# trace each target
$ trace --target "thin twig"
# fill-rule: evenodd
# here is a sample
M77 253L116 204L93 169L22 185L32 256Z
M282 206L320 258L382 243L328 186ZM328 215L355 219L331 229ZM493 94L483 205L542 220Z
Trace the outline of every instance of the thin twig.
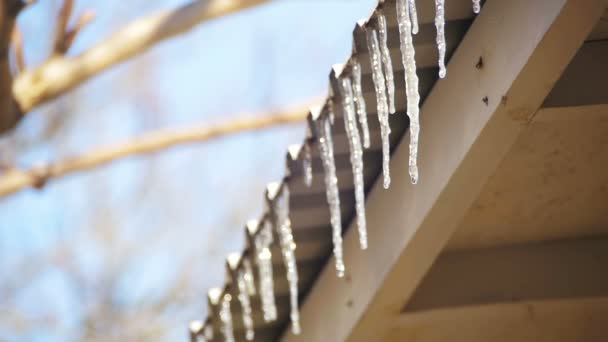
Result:
M58 52L63 54L67 52L71 47L77 35L81 32L83 28L91 22L95 17L95 13L91 10L87 10L80 15L75 25L65 33L64 42L63 46L64 50Z
M11 41L13 47L13 51L15 59L15 63L17 68L17 74L25 70L25 59L23 45L23 40L21 32L18 25L15 25L13 29Z
M66 36L69 19L70 19L73 9L74 0L64 0L58 14L55 35L55 41L53 49L53 54L62 54L67 51L66 44Z
M99 148L83 154L48 164L24 170L12 169L0 175L0 197L8 195L28 187L42 188L50 179L60 177L67 174L86 170L107 164L118 159L155 152L179 145L190 143L198 143L233 134L273 127L279 125L303 122L307 115L309 106L305 106L290 111L234 120L213 126L167 130L163 130L146 134L125 143Z

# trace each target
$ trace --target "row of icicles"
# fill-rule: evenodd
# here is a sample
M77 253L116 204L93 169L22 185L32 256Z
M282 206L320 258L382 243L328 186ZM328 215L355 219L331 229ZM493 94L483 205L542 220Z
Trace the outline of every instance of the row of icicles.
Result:
M335 112L340 110L343 115L345 128L348 141L355 188L355 206L360 245L362 249L367 249L367 239L363 166L363 148L370 148L370 137L367 119L367 112L362 90L362 74L360 61L353 57L339 75L338 91L324 108L322 114L315 123L315 135L322 163L327 200L329 205L335 266L338 277L343 277L345 272L342 247L342 227L338 183L335 164L331 129ZM279 243L286 270L289 289L291 329L294 334L300 334L298 299L298 276L295 255L295 246L289 214L289 190L287 183L270 185L266 195L272 213L254 227L254 248L256 253L252 256L257 267L259 276L258 291L256 289L251 261L238 255L229 257L229 264L235 264L235 284L241 306L246 340L253 340L255 336L250 297L258 293L261 301L264 321L271 322L278 318L275 300L272 255L270 248L273 242L273 227L279 239ZM390 185L390 136L389 114L396 114L395 101L395 88L392 63L388 46L387 22L382 8L375 11L375 21L368 23L366 30L367 47L369 52L376 98L382 145L383 186L387 189ZM418 34L418 22L415 0L397 0L396 8L400 37L400 49L405 72L407 107L406 111L410 121L409 174L413 185L418 182L417 153L419 130L419 105L420 99L413 41L413 35ZM232 295L213 288L209 293L209 298L213 305L218 307L221 324L220 332L226 342L234 342L231 308ZM435 24L437 32L436 41L438 52L439 78L446 77L445 61L446 47L445 37L444 0L435 0ZM312 183L312 161L310 144L306 142L301 149L304 183L309 187ZM197 341L214 339L212 325L204 325L199 321L194 321L190 328ZM480 12L480 0L472 0L474 13Z

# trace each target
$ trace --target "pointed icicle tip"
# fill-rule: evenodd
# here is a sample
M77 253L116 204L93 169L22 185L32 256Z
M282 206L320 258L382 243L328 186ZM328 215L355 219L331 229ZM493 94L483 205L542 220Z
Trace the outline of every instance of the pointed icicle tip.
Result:
M410 119L410 126L409 130L410 136L409 153L409 171L413 182L417 180L417 164L418 144L420 128L419 117L419 104L420 100L419 89L419 80L416 72L415 51L411 31L411 24L409 12L409 8L405 0L397 0L396 4L400 35L400 46L402 54L402 60L405 71L406 94L407 102L407 114Z
M473 11L476 15L477 14L479 13L481 8L480 1L481 0L472 0L473 6Z
M338 278L343 278L345 275L345 267L343 263L341 266L336 266L337 270L336 274Z
M436 42L438 50L439 77L443 79L446 75L445 58L446 51L445 28L445 5L444 0L435 0L436 13L435 16L435 24L437 33L436 38Z
M416 35L419 31L419 27L417 14L417 10L415 0L408 0L410 19L412 23L412 34Z

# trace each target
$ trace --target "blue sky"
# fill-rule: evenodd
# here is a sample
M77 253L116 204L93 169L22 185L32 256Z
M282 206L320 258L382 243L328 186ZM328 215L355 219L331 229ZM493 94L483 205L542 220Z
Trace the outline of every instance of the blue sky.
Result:
M206 315L204 289L222 283L225 254L241 249L245 221L260 215L264 185L283 176L285 151L289 144L301 142L304 130L301 125L234 136L203 144L180 147L153 155L122 160L106 167L52 181L43 191L27 190L0 200L0 317L17 312L24 322L45 324L25 324L24 330L0 320L0 341L67 341L83 339L82 325L95 302L98 291L107 291L114 306L125 312L155 312L147 306L162 300L185 272L188 276L185 292L191 296L177 301L174 307L152 316L169 327L158 339L185 339L186 322ZM25 167L79 153L96 146L122 141L154 129L218 122L308 102L327 92L327 77L332 64L344 61L350 52L352 30L357 20L368 16L376 0L281 0L201 25L185 35L163 43L147 53L110 70L62 98L31 113L11 136L2 138L0 153L13 153L16 166ZM87 7L96 10L97 18L79 37L70 54L77 54L133 19L163 9L174 8L185 1L77 1L76 14ZM37 65L48 56L53 25L51 14L57 11L59 1L41 0L20 17L19 23L24 36L28 66ZM49 135L49 126L58 121L58 128ZM118 330L139 329L134 327L114 326ZM109 273L112 281L104 288Z

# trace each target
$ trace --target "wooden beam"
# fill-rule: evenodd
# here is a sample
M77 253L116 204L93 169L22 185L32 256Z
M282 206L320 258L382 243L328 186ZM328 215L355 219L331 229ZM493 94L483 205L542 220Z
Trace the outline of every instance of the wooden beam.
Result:
M461 306L472 306L515 301L529 301L608 296L608 273L604 271L608 263L608 237L597 238L566 240L460 251L444 252L437 259L404 308L404 312L417 312Z
M543 301L531 301L451 308L424 312L415 314L403 314L393 322L393 326L383 339L374 338L381 341L452 342L557 342L598 342L608 340L608 297L593 297L589 298L566 299Z
M407 172L408 147L403 144L394 151L392 165L393 183L388 191L376 184L368 197L367 206L369 234L369 250L359 250L356 229L349 228L344 240L344 253L347 272L345 279L338 279L333 268L333 260L329 261L303 305L301 314L303 333L297 337L287 332L283 337L283 341L373 341L379 332L388 330L390 319L396 317L451 235L488 178L537 110L600 16L606 4L605 0L524 0L504 1L496 0L487 2L450 61L448 77L436 84L422 107L420 153L419 158L421 177L419 185L411 186ZM485 61L482 69L474 68L480 57Z
M567 107L542 108L502 160L494 173L486 182L482 190L446 246L448 250L481 248L553 240L608 235L608 143L608 104Z

